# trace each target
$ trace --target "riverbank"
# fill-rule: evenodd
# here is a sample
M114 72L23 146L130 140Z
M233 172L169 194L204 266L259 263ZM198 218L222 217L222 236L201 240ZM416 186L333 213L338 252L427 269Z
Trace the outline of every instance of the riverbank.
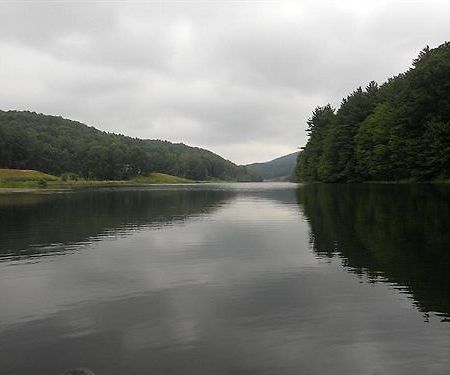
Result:
M93 187L140 186L159 184L186 184L199 182L180 177L161 173L151 173L145 176L141 176L128 180L112 181L114 180L88 180L75 177L77 176L63 177L59 177L33 170L0 169L0 193L23 192L30 192L38 190L54 190Z

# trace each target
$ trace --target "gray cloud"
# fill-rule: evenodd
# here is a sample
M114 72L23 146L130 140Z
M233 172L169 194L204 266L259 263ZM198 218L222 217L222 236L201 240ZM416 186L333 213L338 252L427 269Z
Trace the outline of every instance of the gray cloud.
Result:
M153 3L131 2L1 2L0 7L2 18L0 25L0 109L26 109L73 118L102 129L144 138L161 138L209 148L238 163L266 160L293 151L305 143L305 121L315 106L330 102L335 106L351 90L374 79L380 82L408 68L420 49L426 45L437 46L450 36L448 18L450 4L444 1L254 2L169 2Z

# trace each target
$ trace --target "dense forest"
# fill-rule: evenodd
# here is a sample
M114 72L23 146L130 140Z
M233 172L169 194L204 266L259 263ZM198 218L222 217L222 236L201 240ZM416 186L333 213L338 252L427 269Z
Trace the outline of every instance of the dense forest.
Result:
M263 180L294 180L294 175L297 157L298 153L297 152L282 156L267 162L255 163L250 164L246 165L247 170L255 175L261 176Z
M343 182L372 181L426 181L445 180L450 178L450 43L447 42L434 49L424 48L408 71L390 79L380 87L372 80L364 90L360 87L344 99L337 111L330 105L315 108L307 124L308 142L299 154L296 173L299 181Z
M160 172L196 180L218 179L243 181L258 179L249 174L245 167L239 166L209 151L199 148L157 140L145 140L104 132L84 124L59 117L24 111L0 111L0 168L33 169L57 175L71 173L87 179L108 180L123 180L153 172Z

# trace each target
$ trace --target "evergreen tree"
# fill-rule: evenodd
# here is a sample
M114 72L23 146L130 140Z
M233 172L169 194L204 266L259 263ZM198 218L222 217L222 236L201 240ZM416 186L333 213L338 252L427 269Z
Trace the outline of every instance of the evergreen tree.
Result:
M307 132L309 136L307 144L299 154L297 168L297 178L302 181L346 182L368 180L404 180L425 181L450 178L450 43L447 42L434 49L424 48L413 62L412 67L407 72L390 79L380 87L372 80L363 91L360 87L342 101L341 105L325 127L316 126L317 108L308 122Z

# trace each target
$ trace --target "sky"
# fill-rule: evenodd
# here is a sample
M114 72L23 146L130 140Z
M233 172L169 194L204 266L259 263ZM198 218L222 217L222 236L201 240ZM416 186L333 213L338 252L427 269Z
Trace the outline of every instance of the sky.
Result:
M450 38L450 1L364 1L199 1L195 2L181 1L148 2L140 1L0 1L0 110L27 110L70 118L106 131L142 138L162 139L207 148L238 164L264 161L296 151L306 143L306 121L316 106L330 103L335 107L353 90L373 80L382 83L389 77L407 70L421 49L427 45L434 48Z

